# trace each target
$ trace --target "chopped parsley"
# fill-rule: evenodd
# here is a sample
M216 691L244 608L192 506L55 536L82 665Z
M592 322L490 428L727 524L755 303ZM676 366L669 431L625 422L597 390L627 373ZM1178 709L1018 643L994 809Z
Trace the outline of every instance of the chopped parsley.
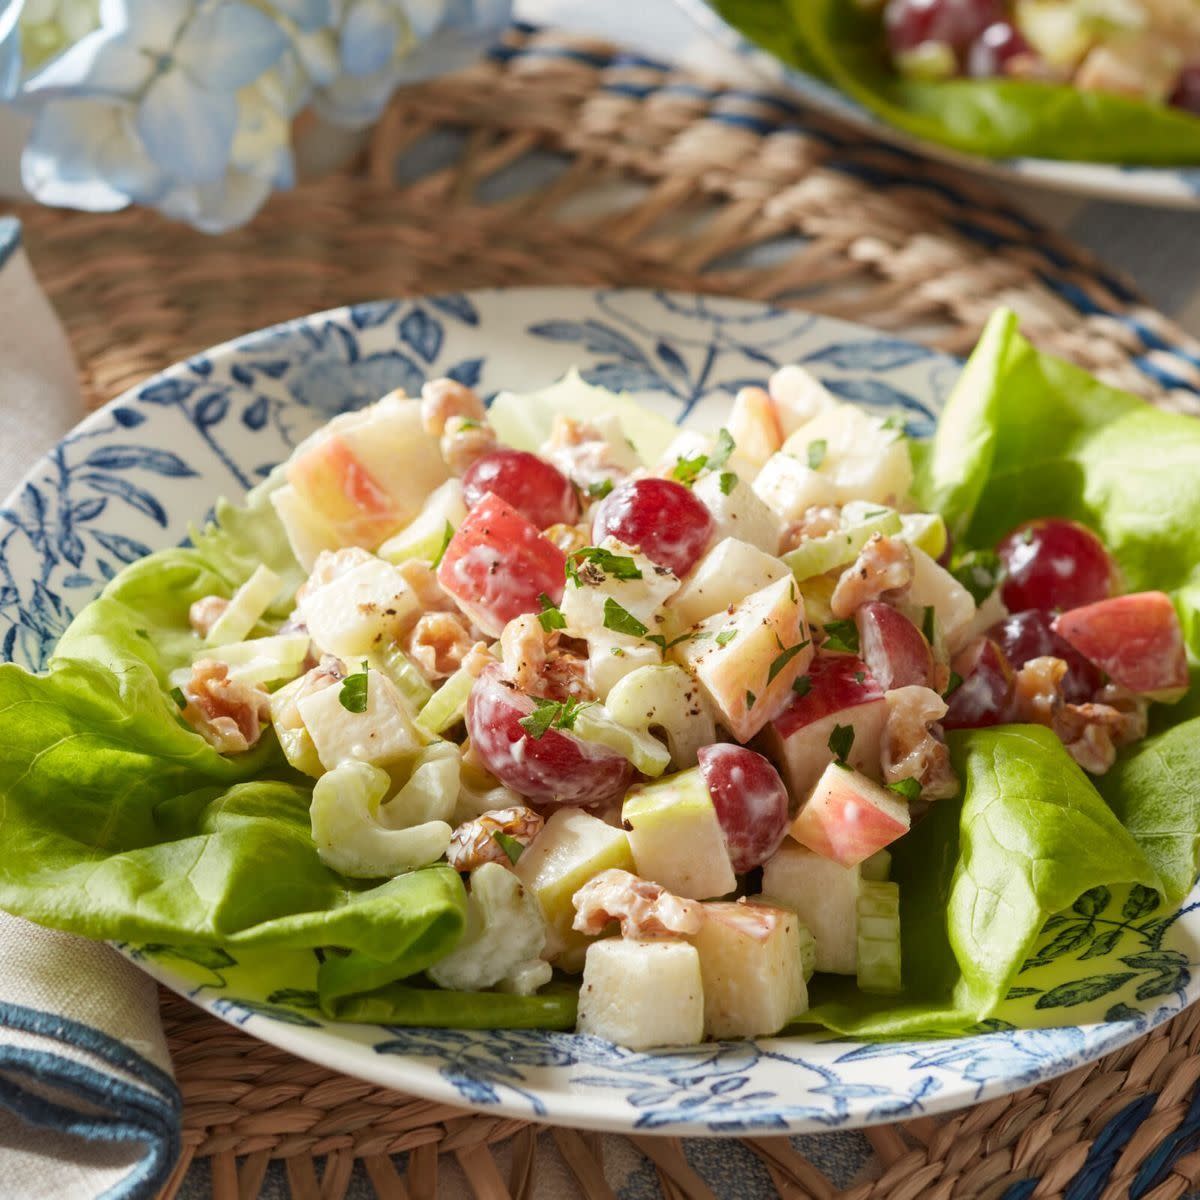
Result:
M621 657L625 657L625 652L623 648L619 647L613 647L610 652L612 656Z
M798 697L804 697L810 693L812 686L811 676L807 674L798 677L792 684L792 689Z
M735 442L727 429L723 427L718 432L714 449L708 457L706 466L710 470L718 470L726 464L735 448Z
M606 575L619 580L631 580L644 578L633 557L618 555L599 546L586 546L575 552L566 559L565 576L577 586L598 585Z
M823 650L835 652L843 652L858 655L860 647L859 634L855 623L851 618L828 623L822 626L825 636Z
M738 635L738 629L734 629L724 630L717 634L715 638L717 646L724 647L728 645Z
M188 701L182 689L176 686L171 689L170 694L177 706L181 709L187 708Z
M605 599L603 610L603 623L604 627L615 632L636 637L645 637L648 633L648 627L610 596Z
M347 676L343 681L339 694L339 700L342 707L351 713L360 714L365 712L368 706L368 662L363 661L361 671Z
M454 529L449 520L447 520L442 534L442 540L439 547L431 560L431 564L434 569L438 568L454 535Z
M460 418L457 422L454 428L460 431L478 429L482 428L482 422L473 418Z
M921 790L920 782L915 777L908 777L887 785L888 789L898 793L910 802L919 799Z
M689 458L679 457L671 473L674 479L690 487L704 470L717 471L727 463L735 447L735 443L728 430L722 427L719 431L712 452L708 454L699 454ZM720 483L723 494L728 495L737 482L737 476L732 473L726 473L721 476ZM732 476L732 481L726 485L726 475Z
M807 462L810 469L815 470L819 469L825 460L827 453L827 439L818 439L809 443L807 449Z
M854 676L856 683L863 684L865 681L865 672L861 671L856 671Z
M747 690L745 694L745 700L747 709L753 708L756 702L757 697L752 691Z
M701 638L708 635L701 633L695 633L690 631L682 634L668 642L664 636L659 634L646 634L645 640L657 645L664 653L676 645L694 638Z
M951 570L952 575L971 595L977 605L982 604L992 593L1000 583L1003 575L1003 565L998 555L992 550L973 550L960 556Z
M734 472L722 472L719 477L718 481L720 490L723 495L729 496L737 485L739 478Z
M807 639L781 651L771 663L768 674L768 684L770 684L795 656L810 644L810 640Z
M879 508L862 513L862 520L872 520L888 514L891 510L887 508Z
M534 740L540 740L550 728L569 730L573 728L579 713L590 705L571 698L563 702L534 697L535 711L520 719L518 723Z
M586 489L586 493L589 498L593 500L603 500L613 489L614 485L612 479L604 479L589 484Z
M504 852L512 864L517 864L525 847L522 843L512 836L501 831L495 831L492 835L494 840Z
M708 455L701 454L690 458L678 458L672 471L672 477L677 481L690 486L705 468L708 462Z
M942 696L949 696L959 688L963 682L963 677L956 672L951 670L948 683L946 690Z
M836 725L829 737L827 745L838 763L845 764L854 744L855 736L855 728L851 725Z
M545 632L564 629L566 625L565 617L559 608L555 606L547 594L540 592L538 599L541 609L538 620Z
M922 627L922 631L927 641L932 646L934 642L936 633L936 611L934 605L929 605L924 608Z

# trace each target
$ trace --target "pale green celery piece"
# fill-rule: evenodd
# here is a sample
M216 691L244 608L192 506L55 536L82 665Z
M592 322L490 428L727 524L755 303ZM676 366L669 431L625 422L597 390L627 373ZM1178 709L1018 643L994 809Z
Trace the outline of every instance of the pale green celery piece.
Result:
M603 705L593 704L580 710L575 720L573 731L581 739L606 746L628 759L640 773L651 777L661 776L670 763L671 757L668 748L647 732L629 727L615 720Z
M905 542L923 551L936 561L941 558L948 545L948 533L944 519L938 513L901 513L901 529L898 536Z
M817 537L805 539L793 550L783 555L783 560L792 571L797 581L802 582L854 561L862 547L877 533L890 536L901 533L902 525L900 515L892 509L878 506L868 510L861 520Z
M421 712L434 695L434 690L405 652L398 645L391 645L386 650L368 655L369 666L384 675L392 682L414 712Z
M901 934L899 910L899 887L896 883L864 880L861 885L857 906L857 981L859 990L870 993L896 993L902 990L901 965Z
M416 719L417 724L429 733L440 735L464 718L467 702L475 679L466 668L461 668L444 682L420 710Z
M219 645L244 640L268 610L285 585L283 579L268 567L260 564L248 580L237 589L226 608L208 631L205 639L209 645Z

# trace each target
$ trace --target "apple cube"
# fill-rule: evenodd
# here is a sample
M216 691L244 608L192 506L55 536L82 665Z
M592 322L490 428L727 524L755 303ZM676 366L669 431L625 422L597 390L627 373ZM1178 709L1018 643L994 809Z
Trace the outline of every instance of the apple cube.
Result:
M838 407L839 402L817 378L804 368L796 365L787 365L775 371L768 383L768 391L776 412L782 434L785 438L824 411Z
M880 776L880 747L888 710L883 691L859 659L845 654L823 654L815 656L788 706L764 729L759 748L775 762L794 802L804 802L835 755L828 744L837 726L853 728L853 741L845 758L849 765L872 776Z
M808 1008L807 986L803 974L799 917L789 909L740 901L704 904L704 920L699 932L690 939L699 953L703 986L706 1035L717 1039L773 1035Z
M628 843L638 876L657 882L674 894L693 899L704 899L726 895L736 888L736 878L713 801L699 769L695 768L629 790L622 809L622 824L628 832Z
M671 939L628 939L616 937L597 941L588 947L578 1004L577 1032L603 1038L636 1051L662 1046L698 1044L702 1039L704 1027L704 999L699 953L686 941Z
M923 613L926 608L933 607L937 628L952 654L964 645L976 614L976 607L973 597L950 573L923 551L911 546L914 574L907 598L909 614L919 626L923 625Z
M430 494L417 517L410 523L383 543L378 552L379 556L391 562L398 563L417 556L431 561L440 553L446 539L446 528L457 529L468 515L461 482L456 477L445 481Z
M726 426L734 442L738 456L760 468L772 454L779 450L783 440L783 435L775 405L770 395L761 387L747 387L739 390L734 399Z
M561 610L566 621L566 630L572 637L589 638L595 635L614 636L614 632L606 627L605 605L610 599L645 626L649 633L659 633L663 605L679 590L679 581L673 573L655 565L652 560L611 536L600 542L600 548L620 558L631 559L640 576L636 578L620 578L614 573L604 571L601 563L587 563L578 573L578 582L572 577L562 590ZM636 644L640 638L617 633L616 637L625 639L619 644Z
M815 852L844 866L856 866L909 831L911 819L908 808L902 797L858 772L839 763L831 763L820 778L812 794L792 824L790 831L792 837Z
M780 452L771 456L753 481L753 490L764 503L785 525L799 520L810 507L837 504L838 495L836 487L830 479L790 454Z
M788 569L777 557L735 537L727 537L718 542L700 561L667 606L678 627L687 628L738 603L747 593L760 590L789 575Z
M541 610L539 596L545 594L555 603L562 596L565 574L565 557L561 550L515 509L499 497L489 492L475 505L449 543L438 568L437 577L444 590L453 597L461 610L488 635L498 637L506 624L516 616Z
M296 707L311 738L321 765L330 771L344 761L355 760L382 766L409 758L427 744L428 739L415 725L407 705L391 681L377 671L367 670L367 707L362 713L351 712L341 704L341 685L335 684L308 695L297 701Z
M793 909L815 940L815 971L854 976L857 968L857 908L861 885L860 867L846 867L822 857L789 839L764 865L762 888L765 899Z
M720 720L739 742L749 741L787 703L794 682L809 666L813 653L803 600L794 581L787 577L746 596L728 612L718 613L697 625L692 637L674 646L671 653L699 682Z
M516 874L537 899L555 945L548 945L548 956L565 946L581 944L583 936L572 930L575 913L572 896L599 872L612 868L634 871L634 862L627 833L577 808L563 807L553 812L540 832L520 856L515 868Z
M1188 666L1182 631L1176 611L1169 597L1160 591L1117 596L1066 611L1054 619L1052 629L1074 648L1106 672L1114 683L1153 700L1173 703L1183 696L1188 686Z
M311 571L316 559L323 550L337 550L342 544L332 526L326 522L292 486L286 484L270 492L270 500L283 527L294 555L305 571Z
M782 523L779 517L760 497L742 477L731 471L705 473L694 483L693 492L707 507L715 523L713 539L737 538L773 555L778 551L782 532Z
M320 650L348 661L367 655L396 640L419 616L421 607L419 599L403 576L394 566L376 557L354 566L317 587L309 589L297 605L297 615L306 627L313 642Z

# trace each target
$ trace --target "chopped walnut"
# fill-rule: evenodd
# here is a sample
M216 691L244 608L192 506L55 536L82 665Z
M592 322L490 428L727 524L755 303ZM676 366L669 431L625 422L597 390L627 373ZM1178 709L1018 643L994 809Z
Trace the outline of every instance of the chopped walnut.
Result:
M473 418L452 417L447 421L440 443L442 455L447 465L454 474L461 476L471 467L476 460L496 449L498 444L494 433L490 426Z
M421 415L424 428L430 435L441 438L451 417L464 418L482 423L486 421L486 410L481 400L473 390L454 380L447 378L441 378L424 383L421 394Z
M424 611L454 611L455 605L452 599L442 588L431 565L420 558L409 558L398 564L396 568L417 597L420 607Z
M559 648L558 632L545 632L536 614L523 614L508 623L501 635L500 644L506 676L518 690L527 694L560 701L569 698L584 700L595 699L595 694L589 683L586 660L566 649Z
M571 698L578 700L595 700L596 694L590 683L587 660L565 649L553 649L549 653L543 670L538 694L545 698L561 701Z
M215 595L208 595L194 602L189 609L189 621L194 631L202 637L206 637L219 618L227 610L230 603L228 599Z
M528 846L542 829L544 819L533 810L524 806L514 806L486 812L459 825L453 832L447 854L448 863L457 871L471 871L487 862L495 862L505 866L511 865L511 858L494 835L501 833L520 843L522 847Z
M700 932L704 910L694 901L675 896L659 885L620 869L609 869L599 873L574 894L573 902L577 912L572 926L576 931L593 936L601 934L612 921L620 921L622 936L633 938L685 936Z
M929 687L907 686L886 692L887 718L881 748L881 762L885 783L896 783L909 778L916 779L921 787L920 798L929 801L948 798L956 795L960 784L951 766L948 749L941 739L940 719L947 713L946 701Z
M464 657L460 666L466 668L473 678L478 678L486 667L497 662L497 658L485 642L477 640Z
M229 678L229 664L210 659L203 659L193 664L191 677L182 690L187 702L182 712L185 719L221 754L234 754L244 752L254 746L260 738L262 723L270 714L269 694L259 685L251 685Z
M840 507L828 505L816 505L807 509L798 520L789 524L784 530L780 553L784 553L798 547L803 540L819 537L841 528Z
M566 476L585 489L607 481L615 485L623 481L637 464L636 454L630 449L627 454L620 452L598 424L559 414L555 416L550 437L541 448L541 455L552 463Z
M1053 729L1063 705L1062 683L1069 666L1064 660L1051 656L1041 656L1030 660L1017 670L1015 677L1014 692L1015 713L1019 721L1040 724Z
M457 671L474 643L463 619L449 612L427 612L419 618L405 641L405 649L429 682L445 678Z
M842 573L831 597L830 606L834 616L840 619L848 617L864 604L879 599L887 594L898 593L909 587L913 579L914 567L912 554L908 545L900 540L877 533L866 543L853 564Z

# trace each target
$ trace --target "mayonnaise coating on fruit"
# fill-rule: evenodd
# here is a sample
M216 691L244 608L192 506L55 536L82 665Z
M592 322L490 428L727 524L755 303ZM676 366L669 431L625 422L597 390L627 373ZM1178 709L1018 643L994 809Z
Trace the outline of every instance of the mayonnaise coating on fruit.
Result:
M959 786L944 731L1022 721L1047 725L1086 771L1107 771L1120 747L1145 736L1149 704L1179 700L1188 682L1179 618L1163 593L1124 594L1110 554L1090 529L1053 517L1019 526L994 547L950 556L946 526L938 514L913 511L910 448L895 419L840 403L802 367L787 367L736 395L723 428L682 432L574 377L526 399L506 393L491 412L469 388L446 379L333 420L296 449L273 500L306 580L292 598L264 567L233 595L205 595L192 602L193 664L172 681L181 718L231 757L274 735L289 766L316 780L309 817L318 855L334 873L370 883L443 861L464 877L466 928L456 946L424 973L436 987L533 993L559 975L583 975L578 1028L634 1046L773 1034L805 1011L812 970L855 976L864 991L902 988L899 885L888 881L889 848Z

